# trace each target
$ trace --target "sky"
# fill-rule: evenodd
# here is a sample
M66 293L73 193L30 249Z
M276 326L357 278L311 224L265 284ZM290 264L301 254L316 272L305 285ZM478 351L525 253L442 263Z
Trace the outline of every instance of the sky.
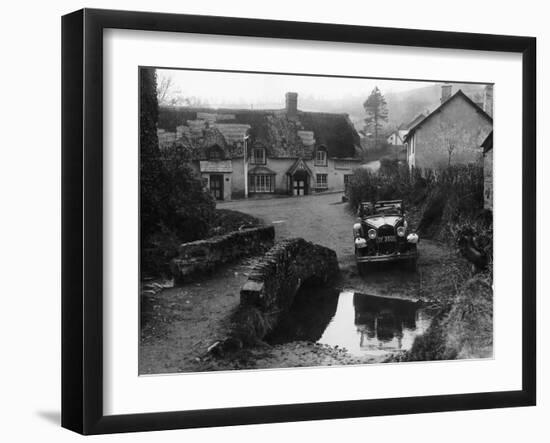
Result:
M432 84L432 82L385 80L363 78L359 79L267 74L258 74L180 70L171 70L157 69L159 85L164 77L172 77L172 87L169 96L175 96L192 97L200 100L200 103L213 107L233 107L263 109L278 108L284 107L285 93L290 91L298 93L299 103L301 98L307 97L319 100L337 100L346 97L359 97L364 101L375 86L379 87L383 94L391 92L399 92L414 89ZM299 105L300 109L313 111L316 109L306 109Z

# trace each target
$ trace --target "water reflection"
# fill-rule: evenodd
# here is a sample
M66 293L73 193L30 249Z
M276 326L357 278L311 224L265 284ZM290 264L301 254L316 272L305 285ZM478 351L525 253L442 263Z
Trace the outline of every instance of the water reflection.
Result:
M327 327L335 315L337 308L339 291L332 289L316 288L300 289L288 314L282 318L276 328L268 338L268 341L275 344L299 340L317 342L322 336Z
M299 292L289 312L268 339L272 343L279 343L300 340L312 341L328 345L344 347L353 355L378 354L410 349L416 336L424 333L430 325L433 313L418 303L401 300L377 297L350 292L338 293L332 290L321 290L317 288Z
M409 350L416 336L424 333L429 326L431 319L430 313L418 304L408 301L374 297L362 294L353 294L353 304L355 312L354 324L360 337L358 346L360 351Z

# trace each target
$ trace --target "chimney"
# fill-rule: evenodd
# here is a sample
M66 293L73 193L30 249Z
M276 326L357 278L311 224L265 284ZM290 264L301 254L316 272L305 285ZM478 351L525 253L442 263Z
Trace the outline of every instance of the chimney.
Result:
M450 84L443 84L441 88L441 104L442 104L448 100L451 96L452 92L452 85Z
M493 85L487 85L485 86L483 103L483 109L488 115L492 117L493 115Z
M286 113L289 118L295 118L297 115L297 100L298 94L294 92L288 92L285 94L286 104Z

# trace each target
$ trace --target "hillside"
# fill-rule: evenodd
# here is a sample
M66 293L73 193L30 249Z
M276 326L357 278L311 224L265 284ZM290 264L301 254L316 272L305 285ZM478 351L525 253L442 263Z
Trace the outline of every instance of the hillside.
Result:
M425 87L398 93L389 93L384 95L388 104L389 118L388 124L392 127L397 126L402 123L406 123L410 121L420 113L425 113L434 109L440 104L441 90L440 84L433 84ZM483 91L484 85L474 84L453 84L453 94L460 89L475 102L481 102L483 99Z
M389 115L388 128L395 128L403 123L407 123L414 119L418 114L433 110L440 104L441 90L441 83L430 83L425 86L402 92L388 92L381 90L387 100ZM309 94L300 94L298 106L300 110L308 112L341 113L347 114L357 130L362 130L364 126L365 113L363 105L370 91L359 91L354 94L346 94L337 99L322 98ZM466 84L454 83L453 88L453 93L460 89L475 102L482 101L484 84ZM193 112L199 109L180 107L181 115L173 115L177 119L168 121L166 115L160 115L160 122L168 126L159 126L165 128L172 128L189 118L193 119L196 116L188 117L184 116L186 109ZM233 108L237 108L237 104L225 104L227 112L231 112ZM205 112L212 111L208 108L203 108Z
M398 126L402 123L407 123L421 113L435 109L440 104L441 90L441 84L430 84L426 86L407 91L393 93L382 90L388 105L389 116L388 127L393 128ZM351 96L344 96L338 100L324 100L309 96L300 96L300 109L310 109L321 110L325 112L347 113L358 130L363 128L365 115L363 104L368 95L358 95ZM475 102L482 102L484 85L478 84L465 84L455 83L453 87L453 94L460 89Z

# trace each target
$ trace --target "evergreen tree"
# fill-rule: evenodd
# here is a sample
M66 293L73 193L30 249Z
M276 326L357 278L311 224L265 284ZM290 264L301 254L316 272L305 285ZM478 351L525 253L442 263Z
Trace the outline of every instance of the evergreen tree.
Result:
M158 108L156 70L143 68L139 71L140 91L140 214L141 268L142 276L166 271L166 264L175 253L178 244L203 238L208 233L209 225L214 216L215 203L209 193L205 192L202 181L189 166L183 150L177 148L160 150L157 132Z
M376 86L371 93L363 105L367 115L365 120L366 126L365 128L366 132L374 132L374 148L378 148L379 138L379 134L382 128L383 128L382 123L388 121L388 112L386 100L377 86Z
M143 248L151 234L157 231L162 218L166 215L166 188L159 148L157 132L158 110L156 87L156 73L154 69L144 68L139 70L140 92L140 215L141 243Z

